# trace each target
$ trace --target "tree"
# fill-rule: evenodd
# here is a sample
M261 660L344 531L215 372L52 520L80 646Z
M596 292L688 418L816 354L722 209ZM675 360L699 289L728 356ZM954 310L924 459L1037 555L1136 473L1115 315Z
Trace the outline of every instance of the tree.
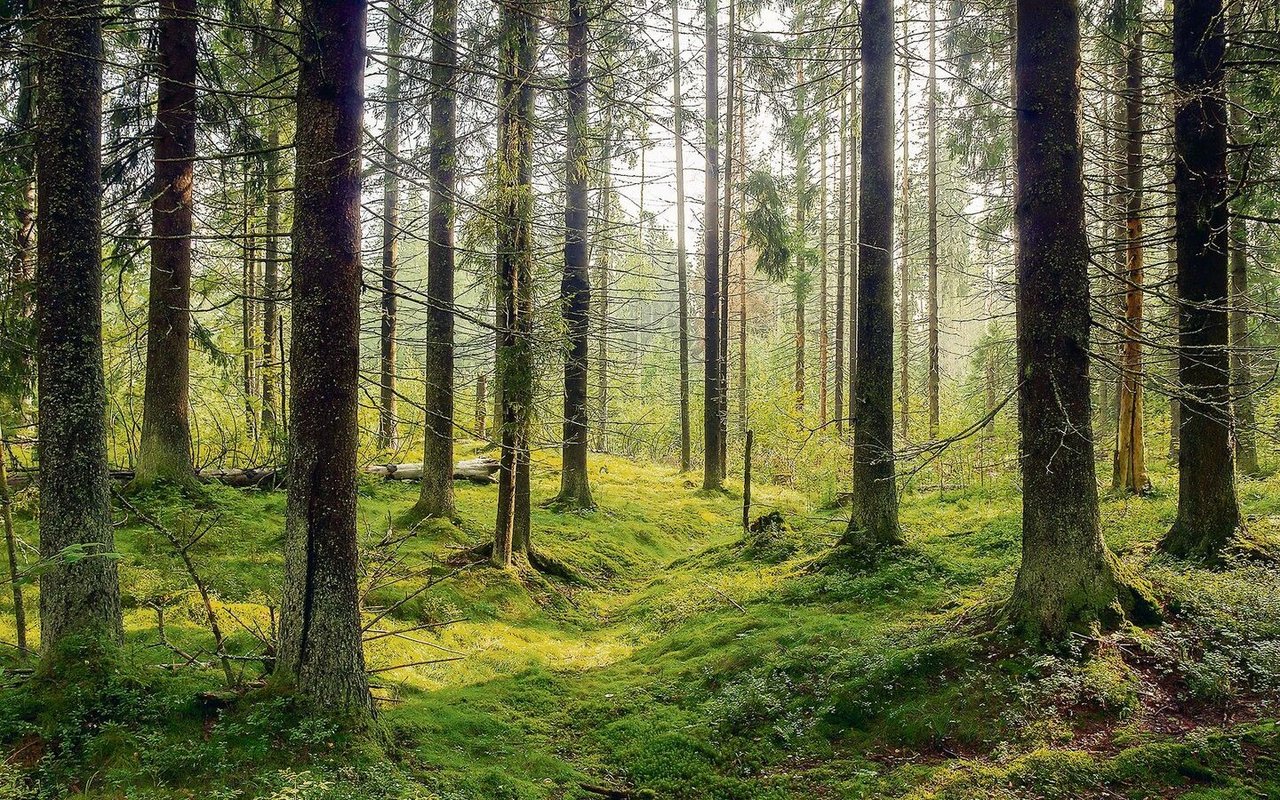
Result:
M60 4L40 3L36 13L36 42L39 52L40 87L36 99L37 252L36 281L40 557L51 564L40 576L41 648L51 654L67 635L82 633L118 641L123 637L120 595L109 506L105 420L106 398L102 353L101 208L102 7L99 0L69 0Z
M937 31L936 0L929 0L929 50L927 95L928 221L928 357L927 389L928 399L928 435L931 441L938 439L940 416L939 281L938 203L937 90Z
M1102 617L1117 601L1140 620L1149 609L1103 541L1099 516L1090 403L1089 362L1090 314L1080 112L1080 23L1078 0L1018 0L1016 41L1017 177L1015 221L1018 242L1017 303L1018 410L1021 434L1020 461L1023 484L1022 560L1007 612L1012 623L1031 637L1058 638L1076 624Z
M154 146L155 158L152 210L151 267L142 432L136 469L136 484L143 487L159 478L186 484L193 480L189 410L190 289L192 257L193 179L196 138L197 25L195 0L161 0L159 8L158 52L160 67Z
M691 469L691 421L690 406L689 327L687 259L685 240L686 232L683 146L684 133L681 82L682 69L679 30L679 0L672 0L672 75L676 208L676 240L679 358L680 380L681 473Z
M396 405L398 296L397 275L398 262L400 189L399 184L401 124L400 95L401 71L400 54L403 44L403 23L400 10L396 3L389 3L387 13L387 36L385 116L385 128L383 134L383 190L381 278L380 385L379 421L377 442L380 449L395 448L397 435Z
M720 415L721 411L720 360L723 354L720 341L719 210L719 169L718 0L707 0L706 7L705 110L706 160L703 221L704 225L704 462L703 489L720 490L723 481Z
M589 164L587 138L589 95L588 21L589 13L586 0L569 0L568 56L569 60L568 93L568 115L566 135L566 172L564 266L561 287L561 309L568 336L564 367L564 410L561 487L555 503L572 509L593 507L587 466L588 448L588 375L590 304L588 191Z
M1230 365L1235 421L1234 453L1238 473L1255 476L1259 471L1256 437L1256 414L1254 406L1254 364L1250 328L1251 301L1249 287L1249 222L1243 214L1233 214L1230 223L1230 291L1231 295L1230 326ZM1233 97L1230 106L1230 125L1235 147L1235 155L1229 167L1235 179L1244 180L1248 173L1247 159L1241 146L1247 124L1247 108L1242 104L1243 98ZM1233 0L1230 10L1233 36L1242 39L1245 22L1242 0ZM1238 198L1236 210L1247 211L1247 198ZM1240 93L1236 88L1231 87L1232 96Z
M501 420L501 448L497 518L492 559L496 566L511 566L513 553L529 553L529 433L533 396L532 318L533 226L532 167L534 92L531 80L536 56L536 20L533 0L515 0L501 7L499 22L498 174L501 182L498 209L496 258L498 294L501 305L498 323L499 347L497 374L502 393Z
M844 87L850 80L851 69L846 63L841 70L841 85L837 100L840 109L838 133L839 171L837 182L837 240L835 316L834 352L835 358L834 381L834 414L836 433L841 435L844 429L845 331L845 264L848 245L847 241L848 151L848 99Z
M371 703L362 645L356 521L356 455L358 427L361 152L366 16L365 0L305 0L301 5L298 76L295 193L292 269L293 277L291 432L285 526L285 559L277 673L294 682L298 691L319 706L367 716Z
M267 127L267 150L264 161L266 191L264 252L263 259L263 305L261 408L262 428L270 433L283 419L285 386L282 372L277 393L276 370L277 348L283 348L281 318L279 313L281 209L280 198L281 158L281 121L277 112L269 112ZM264 59L268 64L273 76L281 74L282 70L279 44L264 35L262 47ZM283 26L281 0L271 0L271 28L278 30ZM283 352L280 367L283 371Z
M1147 490L1143 412L1144 401L1143 392L1144 369L1142 345L1144 278L1143 226L1143 117L1142 20L1135 14L1131 20L1128 8L1121 7L1123 28L1128 28L1125 89L1123 99L1125 111L1125 161L1121 194L1126 210L1126 229L1124 287L1124 315L1122 325L1117 443L1113 483L1113 489L1139 494Z
M455 267L454 222L456 211L456 106L458 6L456 0L435 0L433 4L430 154L428 168L432 189L428 203L427 296L425 362L428 366L424 392L425 426L423 476L416 510L418 514L451 518L455 513L453 485L454 388L454 279Z
M1164 551L1183 557L1217 558L1242 524L1235 489L1235 472L1231 441L1232 424L1228 343L1228 290L1227 126L1224 61L1226 42L1223 0L1176 0L1173 21L1173 66L1177 95L1175 117L1175 190L1179 324L1178 375L1181 388L1178 511L1174 524L1160 544Z
M893 226L894 178L893 129L894 41L892 0L864 0L862 14L861 172L858 187L857 307L855 324L856 354L852 368L858 371L851 395L854 434L853 455L852 514L842 543L860 549L875 549L900 543L893 443Z

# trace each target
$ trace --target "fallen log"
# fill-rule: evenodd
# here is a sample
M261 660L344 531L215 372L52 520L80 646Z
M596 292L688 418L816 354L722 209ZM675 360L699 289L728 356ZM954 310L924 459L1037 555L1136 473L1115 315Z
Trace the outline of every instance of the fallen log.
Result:
M481 484L491 484L497 481L495 475L500 467L499 461L490 457L478 457L460 461L455 464L452 477L456 480L465 480ZM408 462L406 463L372 465L366 468L366 472L390 480L421 480L423 473L423 464L419 462Z

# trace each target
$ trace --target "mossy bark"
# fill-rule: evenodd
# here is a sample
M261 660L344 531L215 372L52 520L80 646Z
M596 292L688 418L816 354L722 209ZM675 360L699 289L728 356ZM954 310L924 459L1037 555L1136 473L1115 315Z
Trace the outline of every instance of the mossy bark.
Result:
M875 549L900 543L893 443L893 326L894 110L893 106L894 64L893 4L888 0L866 0L863 6L861 56L863 75L861 125L861 173L858 180L856 314L853 330L857 358L851 358L851 369L856 369L856 379L850 391L854 429L851 520L841 543L860 550Z
M158 50L160 67L156 121L149 306L142 430L134 484L141 487L161 479L183 484L194 483L189 418L190 290L192 261L193 185L196 132L197 26L195 0L161 0L159 10Z
M416 511L425 516L450 517L456 514L453 489L454 383L454 285L455 255L454 244L456 133L457 0L434 0L432 25L432 111L429 171L432 187L428 208L428 300L425 361L428 367L424 399L426 410L423 475Z
M1175 5L1173 23L1173 56L1175 91L1175 187L1177 234L1177 293L1179 304L1179 380L1181 387L1178 513L1173 525L1159 547L1175 556L1217 559L1242 524L1235 488L1229 350L1227 111L1225 84L1226 21L1223 0L1186 0Z
M38 72L36 169L38 185L36 275L40 516L40 557L53 563L40 577L41 648L51 653L68 634L80 633L120 640L123 636L117 562L106 555L114 550L109 504L105 424L106 394L102 359L101 282L101 189L102 6L99 0L68 0L60 3L41 3L37 13ZM68 547L80 548L86 557L71 560L62 557Z
M591 296L588 259L588 175L589 46L588 25L589 11L586 0L570 0L568 40L569 70L566 169L564 268L561 284L561 310L568 338L564 364L563 432L561 488L553 504L563 508L593 508L588 469L588 369Z
M1075 626L1127 612L1144 621L1155 612L1136 581L1126 575L1103 541L1099 516L1091 416L1089 368L1090 309L1080 113L1080 47L1079 8L1075 0L1018 0L1016 56L1017 160L1016 225L1018 240L1017 291L1020 451L1023 492L1022 560L1007 611L1011 623L1033 638L1058 639Z
M361 146L366 9L364 0L309 0L302 4L297 115L293 274L291 438L285 528L285 566L277 672L317 705L363 715L372 710L362 646L356 520L356 452L358 429Z

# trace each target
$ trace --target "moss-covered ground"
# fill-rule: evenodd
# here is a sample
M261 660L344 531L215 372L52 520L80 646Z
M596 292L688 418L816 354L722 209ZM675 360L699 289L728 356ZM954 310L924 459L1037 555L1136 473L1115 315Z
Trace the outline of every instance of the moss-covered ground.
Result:
M137 798L437 798L441 800L636 797L732 800L802 798L1280 797L1280 570L1242 559L1214 572L1158 557L1152 547L1175 511L1170 475L1158 474L1151 497L1107 500L1102 514L1110 546L1151 581L1166 608L1161 628L1082 633L1062 649L1047 652L1013 644L992 620L1011 583L1019 552L1019 494L1007 481L946 492L908 491L901 516L909 544L870 566L816 565L843 529L844 511L819 508L789 488L756 486L754 517L777 509L786 526L743 536L739 490L707 494L669 467L594 456L594 513L533 512L536 545L578 573L578 583L478 565L456 570L460 554L491 531L494 488L458 484L459 521L410 523L416 485L364 481L360 501L370 615L391 609L369 632L415 630L373 639L367 648L380 708L377 736L353 738L339 722L307 712L262 681L261 638L269 639L280 577L283 492L208 487L195 497L160 488L132 500L181 537L205 533L189 551L213 598L240 686L228 691L198 595L167 537L122 511L117 538L126 608L127 645L110 670L56 675L32 674L8 651L0 700L1 796ZM1266 540L1280 520L1280 479L1244 481L1241 492L1253 533ZM534 497L551 497L557 484L554 460L537 461ZM30 510L19 509L20 532L35 541ZM13 641L11 608L5 606L0 640ZM429 580L457 572L397 606Z

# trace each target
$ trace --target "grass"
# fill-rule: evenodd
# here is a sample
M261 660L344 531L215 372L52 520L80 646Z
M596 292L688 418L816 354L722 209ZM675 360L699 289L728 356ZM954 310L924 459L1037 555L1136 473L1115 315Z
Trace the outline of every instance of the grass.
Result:
M742 535L739 491L703 493L667 466L594 457L596 513L565 514L534 508L536 545L583 576L579 585L550 581L532 572L469 568L399 607L382 624L397 628L456 620L452 625L370 643L368 661L377 669L463 653L463 659L377 673L380 719L378 741L351 738L340 721L308 713L266 687L231 697L223 691L201 605L167 539L134 520L124 520L117 537L126 607L127 646L110 673L43 681L10 671L0 701L0 736L10 755L0 774L0 796L24 797L565 799L600 798L583 784L663 798L762 800L792 798L1151 797L1228 798L1279 795L1280 571L1242 559L1215 573L1155 556L1153 543L1171 521L1175 503L1169 475L1156 474L1157 491L1147 498L1107 498L1103 513L1109 544L1152 581L1170 613L1166 626L1078 638L1066 651L1050 654L1020 650L981 622L1010 588L1019 553L1018 494L1000 481L963 491L908 493L901 513L908 545L870 570L812 569L842 530L843 511L820 508L789 488L757 486L754 517L776 509L787 523L778 530ZM178 532L211 527L191 555L212 590L232 653L260 651L254 630L270 630L281 566L282 494L212 487L194 500L161 488L136 500ZM362 539L375 558L387 530L416 532L401 548L403 581L370 592L369 606L389 607L446 567L458 548L484 540L492 524L493 488L458 484L459 522L408 525L417 487L366 481L359 490ZM1280 512L1280 481L1245 481L1241 493L1254 532L1269 537ZM554 460L538 460L534 472L534 497L551 497L557 485ZM158 640L156 607L163 608L167 641L204 665L173 668L182 659ZM261 671L252 661L235 663L248 683ZM18 516L25 539L35 538L29 509Z

